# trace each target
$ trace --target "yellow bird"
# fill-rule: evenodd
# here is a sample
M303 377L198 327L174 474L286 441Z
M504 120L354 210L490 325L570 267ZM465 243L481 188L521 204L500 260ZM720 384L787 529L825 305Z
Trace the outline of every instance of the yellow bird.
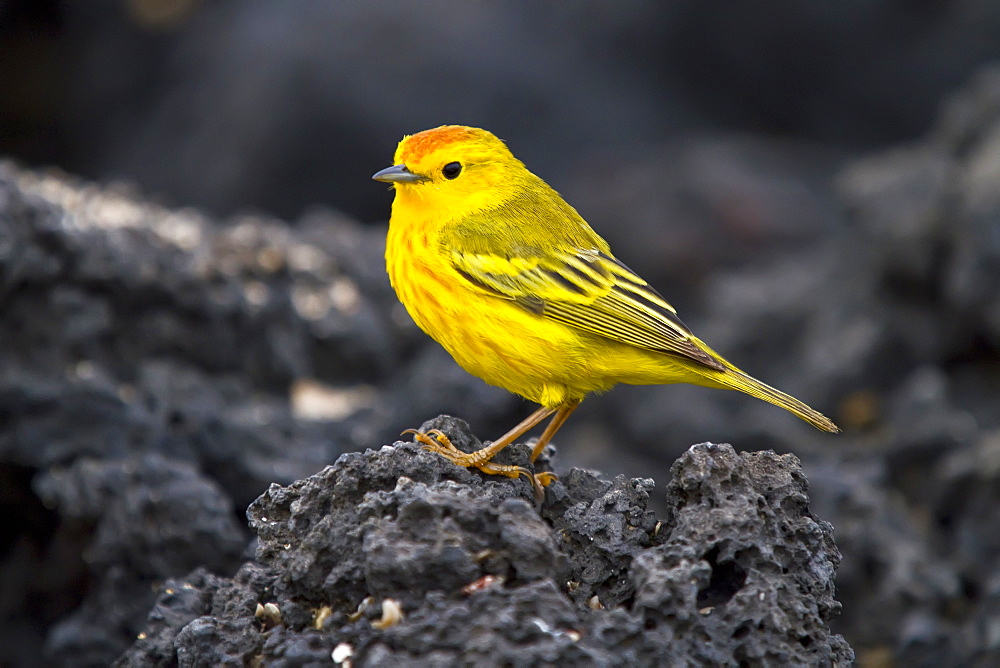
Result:
M821 430L838 433L836 424L804 403L745 374L694 335L664 298L611 253L610 247L554 189L524 166L495 135L485 130L461 126L442 126L401 139L392 164L371 178L392 184L395 190L386 248L387 271L397 295L417 325L445 348L468 373L541 405L535 412L496 441L472 454L459 451L442 432L415 433L415 440L457 464L513 477L530 472L520 467L492 464L490 459L529 430L554 414L532 451L532 463L587 394L606 391L616 385L685 383L740 391L786 409ZM553 477L543 474L538 482L546 485Z

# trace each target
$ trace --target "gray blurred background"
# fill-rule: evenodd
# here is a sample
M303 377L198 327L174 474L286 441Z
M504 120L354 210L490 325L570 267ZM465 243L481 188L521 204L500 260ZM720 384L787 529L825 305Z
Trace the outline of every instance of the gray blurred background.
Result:
M446 123L482 125L509 141L518 156L576 200L590 190L586 178L619 181L635 166L663 158L663 169L674 169L683 156L664 154L664 145L700 133L719 133L772 144L778 155L825 154L834 159L920 136L930 126L943 95L957 87L979 64L1000 54L1000 5L972 0L895 2L880 0L827 3L682 0L667 3L403 2L298 1L289 3L181 0L8 0L0 5L3 50L0 149L31 164L54 165L97 180L126 179L171 206L198 206L218 215L254 207L291 220L314 203L326 203L366 221L385 217L385 196L363 178L386 161L400 135ZM629 215L594 222L609 230L629 226ZM664 172L661 188L677 188L682 173Z

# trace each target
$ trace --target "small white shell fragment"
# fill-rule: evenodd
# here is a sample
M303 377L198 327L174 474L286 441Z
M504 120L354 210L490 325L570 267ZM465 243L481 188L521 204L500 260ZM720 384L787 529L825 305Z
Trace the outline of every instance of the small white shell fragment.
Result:
M333 662L338 665L343 664L348 661L353 655L353 647L349 643L343 642L335 647L331 655Z

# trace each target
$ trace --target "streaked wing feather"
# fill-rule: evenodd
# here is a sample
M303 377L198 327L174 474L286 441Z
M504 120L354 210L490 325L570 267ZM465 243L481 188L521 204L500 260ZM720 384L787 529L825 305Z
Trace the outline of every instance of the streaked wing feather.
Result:
M692 341L688 329L679 318L672 306L640 277L619 261L604 253L582 251L578 253L529 258L506 258L494 255L453 253L455 268L469 281L499 296L513 300L527 310L570 326L634 346L675 354L716 369L723 369L722 365Z

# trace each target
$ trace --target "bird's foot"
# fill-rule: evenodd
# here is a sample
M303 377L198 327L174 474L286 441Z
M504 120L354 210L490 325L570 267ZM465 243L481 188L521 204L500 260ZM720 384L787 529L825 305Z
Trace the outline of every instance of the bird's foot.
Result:
M406 429L402 434L412 434L414 442L418 443L426 450L437 453L460 467L473 467L489 475L501 475L512 478L526 476L531 483L537 499L544 497L544 488L557 479L555 473L547 472L535 474L522 466L498 464L490 461L494 453L487 447L472 453L466 453L455 447L446 434L438 429L432 429L424 432L414 429Z

